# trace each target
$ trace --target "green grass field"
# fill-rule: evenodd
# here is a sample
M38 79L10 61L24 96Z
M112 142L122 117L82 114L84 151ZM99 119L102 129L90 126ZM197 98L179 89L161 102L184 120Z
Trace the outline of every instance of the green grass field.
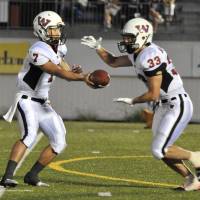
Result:
M28 186L23 183L23 176L31 167L38 157L40 151L48 142L44 136L29 155L17 172L15 178L20 183L18 187L11 189L7 189L1 198L3 200L34 200L38 199L49 200L98 200L102 199L123 200L173 200L195 200L200 198L200 192L183 192L172 189L183 182L183 179L165 166L161 161L152 158L150 149L151 145L151 131L143 128L145 124L139 123L134 123L80 122L66 122L66 126L68 130L68 137L67 135L68 146L66 150L54 160L54 162L39 175L43 181L49 183L50 187L43 188ZM19 130L16 122L9 124L0 120L0 176L4 171L11 146L19 136ZM195 150L200 150L200 125L189 125L177 143L179 145L185 148ZM99 196L99 194L111 194L111 196Z

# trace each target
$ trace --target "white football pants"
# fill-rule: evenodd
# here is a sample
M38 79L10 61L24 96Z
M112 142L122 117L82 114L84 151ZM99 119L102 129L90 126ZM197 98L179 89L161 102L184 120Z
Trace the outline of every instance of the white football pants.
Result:
M173 98L168 99L166 103L161 103L161 105L159 105L155 111L152 128L153 132L152 153L156 158L161 159L162 159L167 151L168 146L169 146L173 145L176 140L178 139L189 122L191 120L193 112L193 105L190 98L188 94L179 94L174 96L173 97Z
M66 130L63 121L59 115L54 111L50 104L46 102L46 103L42 104L38 102L33 101L30 99L21 99L18 103L17 109L18 113L18 120L20 125L22 138L21 139L22 142L29 148L34 144L38 131L39 127L48 138L51 146L55 153L59 153L58 154L62 152L66 146Z

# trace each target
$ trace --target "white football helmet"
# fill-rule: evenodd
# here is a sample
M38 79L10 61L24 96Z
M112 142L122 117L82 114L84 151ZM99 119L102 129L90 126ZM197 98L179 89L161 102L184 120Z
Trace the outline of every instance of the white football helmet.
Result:
M135 18L130 20L125 24L121 34L123 36L128 36L132 37L132 42L126 43L123 41L118 43L118 47L120 52L125 53L123 52L133 53L145 45L152 42L153 32L153 28L150 22L142 18Z
M65 43L66 39L66 33L64 27L65 27L65 23L62 20L60 16L56 13L52 11L43 11L37 15L33 21L34 35L35 35L41 40L49 44L52 44ZM56 28L60 29L60 35L53 36L53 37L48 33L48 29L50 28Z

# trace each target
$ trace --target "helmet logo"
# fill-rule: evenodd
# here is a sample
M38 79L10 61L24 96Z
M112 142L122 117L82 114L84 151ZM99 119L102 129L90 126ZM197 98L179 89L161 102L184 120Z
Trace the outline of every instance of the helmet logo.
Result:
M38 19L38 24L42 26L43 27L47 26L47 23L48 25L51 21L51 20L43 18L39 16Z
M149 25L138 25L134 26L139 30L140 33L145 33L143 32L147 33L149 30Z

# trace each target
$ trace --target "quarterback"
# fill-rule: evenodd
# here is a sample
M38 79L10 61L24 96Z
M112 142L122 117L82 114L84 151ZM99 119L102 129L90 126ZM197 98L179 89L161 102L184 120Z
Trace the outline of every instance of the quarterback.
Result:
M88 79L88 74L83 74L79 66L72 69L64 60L67 50L65 43L66 38L65 25L60 16L56 13L52 11L45 11L38 14L33 21L34 34L38 37L39 40L31 46L29 50L23 66L17 77L17 92L15 100L12 106L4 117L7 121L11 122L16 109L21 130L21 139L19 140L13 145L8 163L4 174L1 180L0 185L6 187L15 187L19 183L13 179L14 170L16 169L17 165L22 158L27 149L31 147L35 141L39 127L49 139L49 144L41 153L39 158L29 171L24 175L24 182L27 184L37 186L49 186L40 180L38 175L52 160L54 158L64 150L66 146L66 130L62 119L54 110L51 106L49 100L48 101L50 87L56 76L69 81L82 81L89 85L93 84Z
M134 98L117 98L113 100L116 102L122 102L131 105L153 101L157 103L153 120L152 130L153 134L152 148L152 153L155 158L162 160L165 164L185 178L185 182L181 188L186 191L196 190L200 190L200 183L197 176L193 174L183 161L189 160L196 170L200 167L200 152L195 152L189 151L174 145L176 141L181 135L183 131L191 119L193 112L193 106L189 94L185 91L182 80L173 63L165 50L152 42L153 32L152 25L146 20L142 18L135 18L128 21L124 26L121 34L123 39L118 45L119 51L127 54L119 56L114 55L101 46L102 37L97 40L92 36L84 36L81 40L82 44L96 50L96 52L105 63L114 68L121 67L133 67L139 79L144 82L148 89L145 93Z

